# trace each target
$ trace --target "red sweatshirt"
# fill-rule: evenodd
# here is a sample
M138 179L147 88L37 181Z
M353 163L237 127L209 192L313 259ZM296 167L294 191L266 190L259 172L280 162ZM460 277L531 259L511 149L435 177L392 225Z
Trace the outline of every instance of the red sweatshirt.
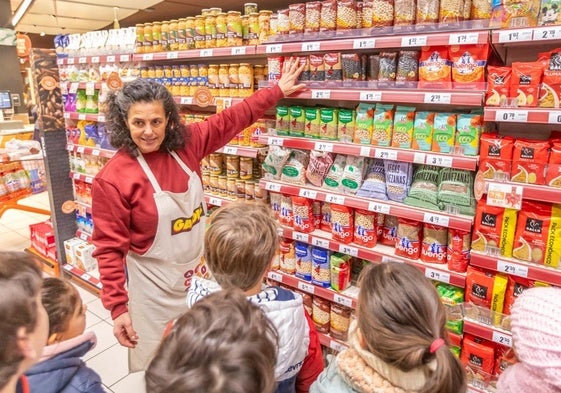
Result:
M94 179L92 190L92 215L94 223L93 243L96 247L94 255L98 262L102 286L101 297L102 303L111 313L113 319L128 311L128 295L126 289L125 259L129 250L139 254L145 253L151 245L156 232L158 218L153 196L154 190L135 157L131 157L126 151L120 150L109 161ZM190 137L184 149L176 152L182 160L192 170L200 174L200 162L203 157L222 147L238 133L262 117L265 111L278 102L284 96L279 86L268 89L262 89L241 103L210 117L205 121L189 125ZM186 192L188 177L169 153L159 151L143 155L163 191Z

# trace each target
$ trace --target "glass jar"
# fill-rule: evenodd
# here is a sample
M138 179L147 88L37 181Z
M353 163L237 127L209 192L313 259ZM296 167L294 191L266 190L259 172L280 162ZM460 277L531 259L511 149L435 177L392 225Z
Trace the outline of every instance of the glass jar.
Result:
M222 13L222 8L218 7L211 7L209 10L209 14L215 16L221 13Z
M208 86L213 96L217 96L219 84L219 65L215 64L210 64L208 67Z
M255 65L253 66L254 84L254 88L257 89L259 88L259 83L266 80L265 67L264 65Z
M270 27L269 36L273 36L278 34L278 15L276 14L272 14L270 20Z
M216 47L223 47L227 46L227 13L220 13L216 15Z
M237 178L239 177L240 165L240 157L235 155L227 155L226 158L226 171L227 177L232 178Z
M220 97L229 97L230 95L230 85L229 72L229 68L228 64L221 64L219 68L219 89Z
M136 53L143 53L144 51L143 45L144 41L144 24L136 24L135 28L136 30L135 52Z
M218 194L218 175L212 174L212 172L209 176L209 180L210 192L215 195Z
M239 65L237 64L230 64L229 67L229 79L230 97L240 97L239 91L240 87L239 74Z
M187 42L186 39L186 26L187 22L186 18L182 18L178 20L177 25L177 38L176 36L177 44L177 49L180 50L187 50L188 48Z
M185 35L186 39L187 49L195 49L195 30L196 18L194 17L187 17L186 20Z
M257 13L258 11L258 7L257 3L245 3L244 6L244 13L245 15L249 15L252 13Z
M268 10L263 10L259 12L258 16L259 34L258 39L258 43L266 42L271 33L270 20L271 22L272 11Z
M236 179L234 178L228 178L227 181L227 197L231 199L235 199L236 197Z
M194 31L195 35L194 33L195 48L198 49L206 48L206 36L205 23L206 17L202 15L197 15L195 18Z
M257 13L250 13L248 19L248 45L257 45L261 42L259 42L260 27L259 18L259 14Z
M227 195L227 176L225 175L222 175L218 176L218 194L223 197L226 197Z
M243 29L241 15L240 11L229 11L227 14L227 46L239 46L243 45Z
M242 24L242 43L243 45L247 45L249 40L249 16L247 15L243 15L241 16Z
M183 63L180 67L180 74L182 78L188 78L191 76L190 73L190 69L188 65L184 64Z
M178 30L178 20L170 20L169 29L168 43L170 51L176 51L179 49L178 46L177 38Z
M161 23L161 39L160 41L162 50L164 51L168 51L169 49L169 21L164 21L162 22Z
M172 77L175 78L180 78L181 76L181 68L179 66L175 65L173 66L172 67Z
M255 182L253 181L245 181L245 200L248 201L253 201L255 198Z
M152 29L152 25L151 23L147 23L145 24L144 25L144 39L143 43L144 53L149 53L153 51L152 48L152 40L153 36Z
M243 180L251 180L253 177L253 159L250 157L240 157L239 168L239 178Z
M153 22L152 27L152 46L153 52L161 52L162 50L161 41L162 37L161 30L161 22Z
M205 19L205 34L206 47L208 48L212 48L216 47L216 41L217 37L216 28L216 16L212 14L209 14Z
M238 70L238 74L239 88L241 89L240 96L243 97L249 97L253 90L253 84L254 80L253 71L253 67L248 63L240 63Z
M236 189L236 198L239 200L244 200L245 198L245 181L240 179L236 179L235 181Z
M211 175L221 175L223 171L223 155L220 153L212 153L214 154L210 154L209 165Z

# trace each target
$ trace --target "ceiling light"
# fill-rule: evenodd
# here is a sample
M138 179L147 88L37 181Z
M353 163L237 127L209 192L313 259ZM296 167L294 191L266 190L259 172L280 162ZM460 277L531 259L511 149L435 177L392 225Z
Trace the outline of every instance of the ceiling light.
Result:
M20 21L21 19L27 11L29 7L30 7L34 0L24 0L17 9L14 14L11 21L13 27L15 28Z
M43 31L41 31L40 34L41 37L45 36L47 34Z

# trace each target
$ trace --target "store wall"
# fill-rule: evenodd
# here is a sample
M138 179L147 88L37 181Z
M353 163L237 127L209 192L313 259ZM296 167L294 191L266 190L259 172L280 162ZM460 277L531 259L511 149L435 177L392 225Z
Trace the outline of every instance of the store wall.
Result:
M5 90L10 90L12 94L19 94L22 105L14 108L16 113L25 113L26 109L23 103L23 91L24 87L20 69L19 60L15 46L6 46L0 45L0 89ZM0 0L0 27L9 27L11 16L10 0Z

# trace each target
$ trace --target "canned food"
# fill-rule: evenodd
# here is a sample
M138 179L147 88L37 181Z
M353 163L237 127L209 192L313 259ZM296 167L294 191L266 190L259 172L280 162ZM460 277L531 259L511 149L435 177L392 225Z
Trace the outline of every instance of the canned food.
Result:
M257 13L258 11L258 7L257 3L245 3L244 6L244 13L245 15L249 15L252 13Z
M208 48L212 48L216 47L216 41L217 37L216 30L216 16L211 14L205 18L205 34L206 47Z
M240 157L239 168L239 178L243 180L251 180L253 177L253 159L250 157Z
M261 200L266 200L267 192L263 187L262 189L259 183L260 182L256 182L254 188L255 200L258 200L263 201Z
M144 24L144 38L143 45L145 54L146 53L152 52L152 40L153 36L152 29L152 25L151 23L148 23Z
M306 8L305 3L298 3L294 4L289 4L289 34L298 34L304 32L305 22L305 18Z
M152 44L153 52L161 52L162 50L161 39L162 39L161 30L161 22L153 22L152 27Z
M229 80L230 96L233 97L239 97L240 82L239 75L239 68L238 64L230 64L229 67Z
M214 153L210 155L209 168L210 166L210 173L213 175L221 175L223 171L223 155L219 153Z
M266 42L269 36L272 35L271 30L271 21L272 11L268 10L263 10L259 12L258 19L258 26L259 30L258 43Z
M289 8L285 9L278 10L277 15L277 33L280 35L285 35L289 34L290 28Z
M169 21L165 21L161 22L161 39L160 41L162 50L165 51L169 50Z
M196 45L195 44L195 30L196 18L194 17L187 17L186 19L185 30L185 35L187 47L187 49L195 49Z
M229 11L227 14L227 46L241 46L243 43L243 28L242 24L241 13L237 11Z
M172 51L176 51L179 49L178 44L177 38L178 32L178 20L175 20L175 19L170 21L169 27L168 42L169 49Z
M135 50L136 53L143 53L144 51L143 45L144 41L144 24L136 24L135 28L136 33Z
M248 44L251 45L255 45L259 44L260 26L260 21L259 14L257 13L251 13L250 15L249 13L248 26Z
M230 95L230 85L229 72L229 68L228 64L220 64L218 77L219 79L219 89L220 97L229 97Z
M237 178L239 177L240 165L240 158L239 156L231 155L227 155L226 158L226 169L227 177L232 178Z
M195 17L194 30L194 34L195 48L198 49L206 48L206 34L205 23L206 17L202 15L198 15Z
M220 13L216 15L216 47L223 47L227 46L227 13Z

